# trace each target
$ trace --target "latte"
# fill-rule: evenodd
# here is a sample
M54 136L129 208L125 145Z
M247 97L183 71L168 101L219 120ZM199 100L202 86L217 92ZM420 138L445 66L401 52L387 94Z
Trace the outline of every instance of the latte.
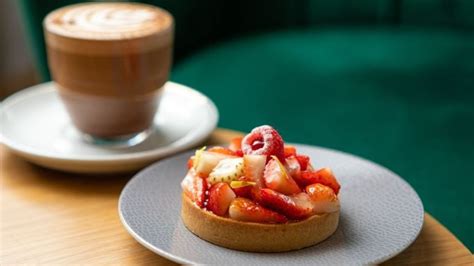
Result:
M86 3L64 7L54 11L45 18L44 23L49 65L53 78L59 89L59 93L74 124L81 131L92 136L102 138L118 138L139 133L147 129L151 126L158 104L163 85L167 82L172 60L173 32L173 17L166 11L156 7L135 3Z

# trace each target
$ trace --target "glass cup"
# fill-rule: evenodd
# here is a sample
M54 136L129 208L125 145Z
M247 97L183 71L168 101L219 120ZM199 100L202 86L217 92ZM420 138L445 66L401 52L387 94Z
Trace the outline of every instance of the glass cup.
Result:
M168 79L172 58L174 22L172 16L165 10L149 5L134 3L85 3L60 8L48 14L43 23L47 49L48 63L53 79L57 86L59 94L74 125L82 133L85 140L94 144L107 145L134 145L144 140L152 130L154 117L156 113L164 85Z

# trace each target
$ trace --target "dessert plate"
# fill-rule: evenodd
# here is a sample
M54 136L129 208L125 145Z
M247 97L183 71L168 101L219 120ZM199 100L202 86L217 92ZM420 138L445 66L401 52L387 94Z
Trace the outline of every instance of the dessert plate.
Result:
M341 184L340 198L341 208L340 224L336 232L328 239L314 246L296 251L280 253L254 253L231 250L211 244L199 238L186 229L180 218L181 198L180 183L187 171L186 161L193 152L186 152L164 160L150 166L136 175L125 187L121 194L119 202L119 214L124 227L140 243L152 251L178 263L186 264L251 265L360 265L381 263L398 254L410 245L417 237L422 227L424 214L422 202L415 191L401 178L389 170L370 161L342 152L311 146L295 144L299 153L306 154L315 160L315 167L331 167Z
M4 100L0 106L0 140L14 152L32 162L47 167L67 171L85 173L103 173L138 170L158 159L190 148L205 140L215 128L218 120L218 112L213 102L204 95L197 91L182 85L172 82L166 84L160 106L154 121L154 128L150 136L140 144L130 147L117 148L94 145L83 141L78 131L73 126L57 94L54 82L47 82L21 91Z

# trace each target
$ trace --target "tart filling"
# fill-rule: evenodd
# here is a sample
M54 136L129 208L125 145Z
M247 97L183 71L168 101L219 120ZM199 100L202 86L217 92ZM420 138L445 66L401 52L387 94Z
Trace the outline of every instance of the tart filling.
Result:
M284 144L283 139L276 130L269 126L261 126L254 129L245 137L233 139L228 147L217 146L209 149L203 148L197 151L188 161L188 171L181 185L183 190L181 215L184 225L193 233L205 240L224 247L245 251L266 252L279 252L299 249L319 243L334 233L338 225L340 207L338 197L340 186L332 171L328 168L314 169L308 156L298 153L295 147Z

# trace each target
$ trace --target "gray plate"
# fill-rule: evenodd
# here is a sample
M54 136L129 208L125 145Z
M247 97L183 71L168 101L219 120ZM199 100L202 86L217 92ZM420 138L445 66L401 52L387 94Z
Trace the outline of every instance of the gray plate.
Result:
M291 265L308 264L355 265L380 263L400 253L414 241L422 228L424 213L422 202L410 185L391 171L372 162L344 153L327 149L303 145L296 145L299 152L311 156L316 167L328 166L332 168L341 184L340 198L341 206L340 224L334 235L327 240L315 246L297 251L280 253L255 253L235 251L217 246L202 240L187 230L180 219L181 193L180 183L186 172L186 162L192 152L184 153L156 163L137 174L126 186L122 192L119 202L119 211L122 222L130 234L139 242L154 252L178 263L193 264L260 265Z

